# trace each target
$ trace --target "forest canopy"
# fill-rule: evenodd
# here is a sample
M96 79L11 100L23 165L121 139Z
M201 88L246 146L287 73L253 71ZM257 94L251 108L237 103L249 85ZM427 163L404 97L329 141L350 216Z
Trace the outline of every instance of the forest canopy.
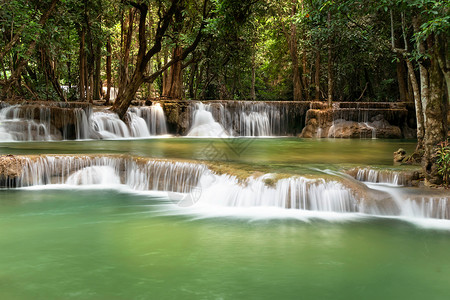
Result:
M441 59L440 71L448 86L448 69L449 3L445 1L417 0L385 0L381 1L345 0L330 1L284 0L279 1L259 0L248 1L230 0L185 0L131 1L109 0L48 0L44 1L2 0L0 12L0 82L2 98L20 97L25 99L84 100L110 99L114 96L127 98L200 99L372 101L414 101L414 84L413 76L419 78L420 64L434 56Z

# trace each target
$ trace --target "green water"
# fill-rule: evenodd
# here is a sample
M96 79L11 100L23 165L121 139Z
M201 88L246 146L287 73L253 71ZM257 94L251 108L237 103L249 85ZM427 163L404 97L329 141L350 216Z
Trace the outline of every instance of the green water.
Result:
M424 228L399 220L383 218L367 218L350 221L339 221L311 219L307 222L285 217L274 219L243 218L196 216L181 212L169 201L155 196L132 194L110 190L22 190L0 190L0 299L275 299L447 299L450 292L450 231ZM410 152L416 147L413 141L385 140L307 140L289 138L277 139L240 139L244 144L237 148L227 140L173 138L152 140L9 143L0 143L0 154L27 154L110 153L162 158L212 160L277 171L307 172L311 168L338 168L342 166L373 165L392 167L392 153L400 147ZM217 157L204 149L219 148L227 157Z
M353 139L309 139L287 138L267 138L207 139L170 138L163 139L92 141L48 142L0 143L0 154L83 154L94 153L127 154L138 156L162 158L215 161L250 165L253 169L265 171L279 171L295 173L305 168L339 168L343 166L356 166L379 165L392 168L393 158L393 152L402 147L410 154L414 151L416 142L407 140Z
M252 221L247 219L220 218L197 220L187 216L163 216L160 211L166 209L161 200L151 196L123 194L115 191L13 190L1 192L0 213L0 299L275 299L447 299L450 285L450 233L446 231L424 230L401 221L374 218L363 221L342 223L319 221L307 223L289 219Z

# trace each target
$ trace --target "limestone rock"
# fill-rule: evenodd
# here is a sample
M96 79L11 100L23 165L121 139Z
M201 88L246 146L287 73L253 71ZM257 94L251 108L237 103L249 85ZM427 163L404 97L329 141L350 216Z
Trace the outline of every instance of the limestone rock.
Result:
M12 155L2 155L0 158L0 187L14 187L17 180L22 173L23 165L23 160L16 157Z
M403 148L399 148L398 150L394 152L394 164L401 164L406 158L406 152Z

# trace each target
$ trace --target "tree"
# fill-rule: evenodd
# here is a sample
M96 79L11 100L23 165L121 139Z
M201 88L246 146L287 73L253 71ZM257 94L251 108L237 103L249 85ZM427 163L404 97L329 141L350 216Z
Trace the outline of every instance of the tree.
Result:
M138 38L138 52L134 71L129 80L128 85L119 87L119 93L111 110L118 114L120 118L124 118L127 110L140 86L145 82L150 83L154 81L168 68L177 62L185 59L197 46L200 41L205 24L204 20L199 26L197 36L190 46L183 50L179 56L173 58L158 70L149 75L146 74L147 66L149 62L157 53L161 51L162 41L166 32L173 21L173 16L183 10L182 0L172 0L169 7L165 8L162 4L158 9L159 18L156 27L156 33L154 38L152 47L147 51L146 26L146 20L148 12L148 6L146 3L126 2L135 8L139 11ZM204 0L203 5L203 19L206 19L208 11L208 0Z
M446 38L450 32L449 17L448 13L450 6L447 1L423 0L407 1L399 0L394 2L386 1L385 5L393 6L400 11L401 19L402 35L404 39L404 48L395 48L393 14L390 10L391 17L392 47L395 52L400 54L406 59L411 82L413 87L416 106L418 142L417 151L423 150L422 165L427 180L432 183L440 183L441 179L438 175L436 163L434 156L434 149L438 143L446 139L448 127L447 121L448 105L448 66L448 47ZM419 80L416 79L413 63L417 63L419 70ZM412 29L413 34L409 41L408 28ZM447 84L447 92L443 85Z
M9 78L5 75L4 80L0 82L2 86L2 97L4 98L11 95L11 90L12 86L18 84L21 77L22 73L26 66L37 45L38 39L42 31L40 30L46 23L50 16L54 11L59 0L52 0L46 8L34 28L36 30L34 39L29 43L27 48L25 52L19 57L18 56L15 62L14 61L14 66L11 70L11 74ZM23 23L20 28L18 32L14 33L11 29L11 34L12 38L9 42L1 52L1 60L11 50L20 38L26 25Z

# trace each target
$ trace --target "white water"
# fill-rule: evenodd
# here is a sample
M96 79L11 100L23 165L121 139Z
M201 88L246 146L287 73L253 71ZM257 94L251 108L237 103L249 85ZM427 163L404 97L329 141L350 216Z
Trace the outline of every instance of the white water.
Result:
M150 135L167 135L167 128L166 121L163 109L159 103L156 103L151 106L147 107L133 107L129 109L129 112L144 120L148 129Z
M310 179L298 176L276 180L270 173L257 178L249 178L242 183L235 176L214 174L203 164L154 160L145 160L122 157L68 156L41 156L26 161L23 173L17 181L18 187L34 186L49 187L53 186L71 188L75 186L84 186L103 189L123 187L129 191L160 191L167 192L166 197L179 206L188 206L183 213L200 213L206 215L215 215L222 211L238 213L243 210L256 213L270 209L274 212L296 211L304 215L314 216L314 212L321 213L332 213L334 219L337 215L353 217L365 215L397 217L411 219L450 219L450 202L448 197L416 195L404 191L404 188L367 183L369 189L387 195L379 200L357 196L359 193L344 185L338 177L334 180L319 178Z
M39 120L35 120L34 113L34 109L29 109L23 112L18 105L11 106L0 109L0 141L46 141L59 138L56 134L52 136L51 132L49 116L49 110L44 108L40 109Z
M107 139L128 138L132 136L128 127L116 114L108 112L102 111L92 113L90 118L91 130L97 133L103 139Z
M363 124L369 129L371 130L372 134L372 139L376 139L376 128L373 126L368 122L364 122Z
M284 122L289 118L286 114L282 119L280 108L276 107L263 102L237 101L228 103L230 107L226 106L222 103L211 103L205 104L201 102L194 102L191 105L193 122L189 136L220 136L220 130L221 130L232 136L268 136L281 135L285 130L285 126Z
M115 114L106 110L94 112L90 118L91 122L91 130L94 136L97 136L102 139L140 138L150 137L156 135L163 135L167 134L166 120L161 106L157 103L149 107L133 107L128 110L129 125L126 124Z
M369 168L362 168L364 169L359 169L356 175L356 179L360 181L366 182L377 183L383 183L400 186L406 184L406 179L404 175L402 177L402 173L397 171L382 170L378 170Z
M193 137L227 137L228 135L223 127L217 122L214 119L211 112L207 110L207 106L200 102L196 104L196 108L193 114L193 122L190 130L187 135Z
M100 110L93 112L89 109L76 108L63 110L63 113L72 114L63 116L63 120L67 117L67 122L71 119L75 120L67 125L74 124L74 136L77 140L82 139L110 139L133 138L143 138L158 135L167 135L167 128L164 113L158 102L150 107L134 107L129 109L128 116L130 122L129 126L120 120L117 115L107 110ZM61 131L51 125L51 108L43 106L39 107L25 108L19 105L3 107L0 111L0 142L19 141L40 141L65 140L69 138L69 133L67 127L63 127ZM34 116L35 111L39 111L38 119Z
M90 166L79 170L72 174L68 177L65 183L69 185L101 185L105 186L110 185L120 185L120 177L116 173L114 169L110 166Z
M378 183L372 183L366 182L365 184L372 189L388 193L393 201L397 204L399 211L396 215L403 217L410 218L410 217L423 218L450 219L450 202L448 197L434 196L427 196L429 197L409 195L405 197L405 195L402 191L401 187L397 187Z

